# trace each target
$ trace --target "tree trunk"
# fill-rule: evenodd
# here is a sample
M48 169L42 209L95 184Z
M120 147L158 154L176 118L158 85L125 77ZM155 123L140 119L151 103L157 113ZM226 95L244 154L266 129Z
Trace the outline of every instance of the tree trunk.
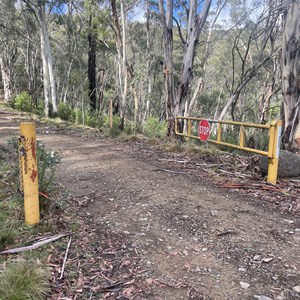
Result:
M39 1L38 11L38 15L40 28L41 48L41 52L43 69L43 73L45 104L45 116L48 117L49 115L49 101L51 100L53 111L55 114L57 111L56 94L55 75L54 77L53 65L49 40L46 23L45 10L45 5Z
M121 101L118 102L118 108L121 120L120 129L123 130L124 128L126 109L127 102L128 82L127 56L126 47L126 23L124 7L124 2L123 0L120 2L122 29L122 34L121 31L121 27L119 22L117 10L116 5L116 0L111 0L112 17L113 21L113 25L111 26L114 31L116 39L117 56L118 72L118 81L116 81L116 86L118 86L119 93L120 97L119 97Z
M151 97L152 89L152 61L151 46L151 42L150 21L150 1L148 0L146 2L146 17L145 28L147 39L146 55L147 57L147 85L146 102L144 110L143 121L145 121L149 116L150 101Z
M11 72L9 64L5 56L5 50L1 50L0 48L0 64L2 80L4 92L4 99L6 103L11 99L12 95L12 89Z
M165 95L166 115L168 123L168 136L173 135L175 130L175 126L174 119L175 121L174 108L174 89L173 66L173 0L166 0L166 10L165 12L163 0L159 0L159 6L161 21L163 29L164 58L163 69L165 89L164 88Z
M49 116L49 105L51 93L50 81L49 72L47 61L48 59L47 55L47 51L45 43L45 38L44 29L42 25L43 24L39 24L41 25L40 29L41 47L41 54L43 71L43 75L44 95L44 113L46 118L50 117ZM42 10L42 8L39 9Z
M88 43L89 42L88 63L88 72L89 88L89 92L90 106L91 110L95 111L96 109L96 102L97 104L96 95L96 42L95 27L92 23L93 23L93 17L91 13L90 17L89 24Z
M290 5L284 26L282 52L282 87L283 99L284 121L284 125L283 142L288 149L295 145L295 137L296 129L299 123L300 115L300 42L300 8L299 3L295 1Z
M122 66L123 84L123 88L122 99L120 108L121 126L121 130L125 129L124 128L126 110L128 86L128 76L127 63L126 42L126 23L124 7L124 2L125 1L121 0L121 12L122 32L122 51L123 49L122 56Z
M184 54L182 69L178 86L177 91L176 103L176 107L175 112L180 115L184 115L185 111L185 104L190 88L190 83L193 77L192 73L196 48L199 42L199 37L204 25L207 18L211 3L211 0L206 0L203 7L200 15L197 15L197 10L198 6L197 4L197 0L190 0L187 32L187 36Z

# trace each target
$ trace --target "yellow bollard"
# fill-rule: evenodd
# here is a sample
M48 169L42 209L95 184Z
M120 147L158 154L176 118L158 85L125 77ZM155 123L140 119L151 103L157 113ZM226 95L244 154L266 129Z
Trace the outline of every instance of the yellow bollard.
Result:
M268 155L268 176L267 181L272 184L275 185L277 180L278 166L279 161L280 143L282 127L282 122L283 121L279 120L271 123L270 132L269 144Z
M37 158L36 153L36 128L34 122L20 122L20 142L22 151L20 151L22 166L23 187L24 197L25 223L28 225L33 225L39 223L39 203L38 180Z

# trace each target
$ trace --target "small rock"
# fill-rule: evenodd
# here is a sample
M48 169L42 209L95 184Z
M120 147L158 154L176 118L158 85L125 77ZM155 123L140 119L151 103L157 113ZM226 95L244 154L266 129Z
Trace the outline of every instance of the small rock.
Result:
M293 289L296 293L300 293L300 286L294 286Z
M168 250L172 250L174 248L171 246L167 246L167 248Z
M187 215L183 215L182 218L184 219L188 219L190 217Z
M253 298L259 300L273 300L273 299L267 296L261 295L253 295Z
M201 270L199 266L197 266L194 271L196 272L200 272Z
M277 300L286 300L285 294L283 290L280 294L281 295L279 295L274 299Z
M204 252L208 251L208 248L202 248L202 252Z
M300 232L300 228L295 228L295 232Z
M285 221L290 224L293 224L294 222L294 221L286 219L282 219Z
M261 259L261 256L259 255L255 255L253 258L253 260L258 261L262 260Z
M241 281L240 284L242 288L246 290L246 289L250 287L250 284L246 282Z
M267 263L271 262L273 260L274 259L270 257L268 258L264 258L263 257L262 262Z
M246 272L246 269L243 267L241 267L237 270L240 272Z
M240 282L241 287L244 289L248 289L250 286L250 284L244 282Z

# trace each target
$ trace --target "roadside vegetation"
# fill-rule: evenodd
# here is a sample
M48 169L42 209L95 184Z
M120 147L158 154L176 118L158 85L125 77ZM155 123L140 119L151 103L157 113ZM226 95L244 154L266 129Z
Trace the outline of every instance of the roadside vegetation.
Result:
M63 218L62 213L62 207L67 204L55 200L58 196L58 192L55 187L54 181L55 167L60 161L58 156L52 152L46 151L43 145L38 143L37 152L39 173L40 190L44 196L40 195L41 221L38 225L31 227L24 224L23 198L21 194L18 190L19 184L18 158L17 149L17 138L11 139L6 147L0 147L0 252L7 249L26 246L46 236L50 236L59 232L63 229L59 227L59 218ZM51 290L50 285L50 271L47 265L47 258L50 253L46 245L39 249L23 252L17 255L0 255L0 299L15 300L35 300L46 299ZM63 223L66 228L67 223Z

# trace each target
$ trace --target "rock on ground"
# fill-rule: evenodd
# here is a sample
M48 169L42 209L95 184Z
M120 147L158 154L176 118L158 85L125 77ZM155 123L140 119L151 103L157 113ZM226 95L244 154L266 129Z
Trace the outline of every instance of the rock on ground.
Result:
M295 177L300 176L300 156L294 153L285 150L281 150L279 158L278 177ZM260 169L262 174L265 175L268 173L268 158L264 156L263 155L260 159Z

